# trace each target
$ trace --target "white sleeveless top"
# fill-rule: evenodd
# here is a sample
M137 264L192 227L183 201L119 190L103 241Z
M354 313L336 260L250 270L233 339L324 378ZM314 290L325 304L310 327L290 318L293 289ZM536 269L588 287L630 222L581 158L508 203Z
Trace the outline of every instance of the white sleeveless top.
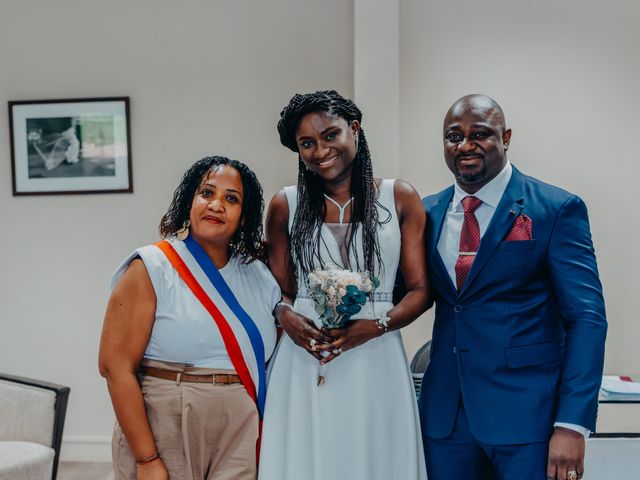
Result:
M144 358L169 362L184 363L203 368L234 369L220 333L212 317L197 299L159 248L153 245L148 245L137 249L128 256L117 269L111 280L111 289L115 286L132 260L138 257L143 261L152 283L156 296L156 311L154 324ZM219 271L243 308L254 321L263 339L265 351L265 360L269 359L275 347L276 339L276 330L272 312L281 295L279 286L267 267L259 260L246 264L241 263L240 259L234 256ZM169 241L180 241L172 237Z
M378 205L378 220L384 223L378 224L377 233L383 266L376 264L376 275L381 283L373 295L373 302L369 301L358 314L357 318L368 319L377 319L394 307L392 301L393 289L400 256L400 248L401 236L395 203L393 179L383 179L379 188ZM334 264L340 267L349 268L343 264L339 246L330 228L324 222L321 226L321 238L319 256L325 264ZM358 223L349 255L351 269L365 270L364 265L357 265L357 258L363 261L364 257L362 246L362 230ZM317 315L310 315L313 306L306 285L306 279L298 278L296 302L309 318L317 318ZM288 186L284 188L287 198L289 209L289 232L291 232L293 221L297 207L297 186ZM320 263L316 260L312 268L321 268ZM357 257L354 253L353 249L357 249ZM298 272L301 271L297 262Z

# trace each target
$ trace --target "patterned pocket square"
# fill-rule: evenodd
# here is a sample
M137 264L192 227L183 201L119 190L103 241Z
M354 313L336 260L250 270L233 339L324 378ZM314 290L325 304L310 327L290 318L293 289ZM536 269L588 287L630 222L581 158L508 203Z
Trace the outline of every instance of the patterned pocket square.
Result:
M512 241L523 241L532 240L532 223L531 218L524 214L517 217L511 229L506 237L505 241L509 242Z

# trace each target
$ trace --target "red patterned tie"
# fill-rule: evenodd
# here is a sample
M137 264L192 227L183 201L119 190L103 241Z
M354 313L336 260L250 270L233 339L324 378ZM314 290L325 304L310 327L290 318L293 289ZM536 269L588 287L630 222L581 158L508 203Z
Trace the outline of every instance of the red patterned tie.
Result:
M461 200L464 212L464 219L461 231L459 247L459 256L455 265L456 281L456 285L459 292L462 289L471 267L480 244L480 232L479 225L474 213L477 208L482 204L481 200L473 196L467 196Z

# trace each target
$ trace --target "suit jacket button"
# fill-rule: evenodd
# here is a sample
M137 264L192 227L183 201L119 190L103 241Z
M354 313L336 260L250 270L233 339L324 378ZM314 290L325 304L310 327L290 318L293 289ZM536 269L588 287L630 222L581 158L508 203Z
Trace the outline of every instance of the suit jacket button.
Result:
M455 313L459 313L462 312L463 308L462 305L455 305L454 307L454 311Z

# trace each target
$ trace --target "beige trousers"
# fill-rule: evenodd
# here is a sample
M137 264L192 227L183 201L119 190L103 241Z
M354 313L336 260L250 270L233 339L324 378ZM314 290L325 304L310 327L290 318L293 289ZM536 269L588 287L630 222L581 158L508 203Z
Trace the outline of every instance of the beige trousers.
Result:
M256 443L258 436L259 418L256 406L242 384L220 385L193 383L180 383L148 376L141 376L140 380L149 422L160 455L169 471L170 480L255 480L257 476L256 455ZM115 424L112 446L115 480L136 480L135 461L120 426ZM213 371L189 367L181 370L187 373L204 374ZM229 373L225 370L215 370L216 373Z

